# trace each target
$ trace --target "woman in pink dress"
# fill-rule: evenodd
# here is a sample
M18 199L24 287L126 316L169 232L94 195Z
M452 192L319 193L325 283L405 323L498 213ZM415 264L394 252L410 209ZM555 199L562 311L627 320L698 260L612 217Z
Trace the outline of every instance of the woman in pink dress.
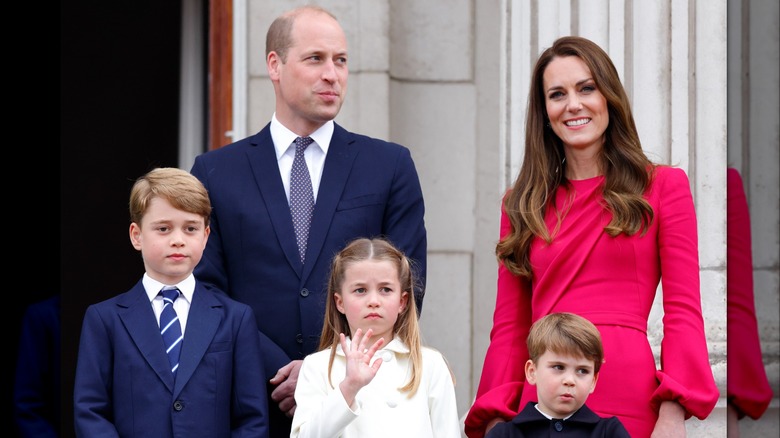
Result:
M727 168L727 366L728 438L739 438L739 426L738 421L747 416L755 420L761 417L770 404L773 394L762 359L761 347L755 310L751 234L749 210L741 176L735 168Z
M530 401L536 401L535 387L525 384L523 366L528 357L525 341L532 322L552 312L572 312L587 318L600 329L606 354L597 389L589 398L589 407L601 416L618 416L633 438L656 436L685 436L685 418L707 418L720 396L710 366L701 309L696 216L688 178L682 169L653 164L643 152L625 91L610 57L594 43L581 37L563 37L542 53L533 71L527 114L525 152L519 176L503 200L499 243L496 250L499 261L497 296L491 337L475 402L465 420L466 434L471 438L481 437L498 421L508 421ZM647 336L648 317L660 281L663 292L663 333L660 368L656 364Z

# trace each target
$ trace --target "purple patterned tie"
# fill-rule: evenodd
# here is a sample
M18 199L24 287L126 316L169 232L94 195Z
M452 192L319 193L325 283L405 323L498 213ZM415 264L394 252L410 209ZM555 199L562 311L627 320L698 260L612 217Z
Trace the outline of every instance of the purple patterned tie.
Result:
M314 140L309 137L297 137L294 142L296 147L295 152L295 156L292 167L290 181L290 208L298 246L301 262L304 262L307 245L309 229L314 207L314 199L312 185L310 175L304 157L304 151Z

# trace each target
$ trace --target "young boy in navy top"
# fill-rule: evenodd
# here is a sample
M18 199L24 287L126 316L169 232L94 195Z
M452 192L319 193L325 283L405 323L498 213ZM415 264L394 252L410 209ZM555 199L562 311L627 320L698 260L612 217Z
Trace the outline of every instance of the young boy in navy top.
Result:
M525 363L526 382L537 387L538 403L530 402L511 422L499 422L486 434L486 438L533 438L563 435L576 438L615 437L631 437L617 417L602 418L585 406L586 398L594 391L604 357L600 334L597 328L587 319L571 313L552 313L535 322L530 331L527 341L530 359Z
M210 437L268 437L268 406L259 334L254 314L251 308L196 280L192 271L200 260L208 238L211 206L207 191L197 178L182 169L158 167L137 180L131 191L129 236L133 247L141 253L146 274L129 291L88 307L84 318L80 341L74 391L75 432L78 437L150 437L171 438L175 436ZM162 299L162 290L172 290L173 296ZM169 344L163 337L174 331Z

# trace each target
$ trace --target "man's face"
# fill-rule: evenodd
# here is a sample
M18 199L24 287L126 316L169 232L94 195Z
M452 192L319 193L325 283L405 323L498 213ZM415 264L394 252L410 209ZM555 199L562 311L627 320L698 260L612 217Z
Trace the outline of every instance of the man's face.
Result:
M274 83L277 95L276 115L280 122L299 135L308 135L326 122L335 118L339 112L345 98L348 74L346 37L339 23L327 14L309 11L297 17L293 25L291 33L293 44L289 49L284 63L276 52L269 53L267 60L269 75Z

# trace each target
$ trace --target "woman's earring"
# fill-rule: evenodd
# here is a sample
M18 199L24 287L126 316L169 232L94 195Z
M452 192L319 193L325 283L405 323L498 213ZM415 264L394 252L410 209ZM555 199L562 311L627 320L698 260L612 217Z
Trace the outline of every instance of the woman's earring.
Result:
M563 167L566 161L566 160L565 156L560 164L560 166L556 166L555 173L557 174L561 168L562 167Z

